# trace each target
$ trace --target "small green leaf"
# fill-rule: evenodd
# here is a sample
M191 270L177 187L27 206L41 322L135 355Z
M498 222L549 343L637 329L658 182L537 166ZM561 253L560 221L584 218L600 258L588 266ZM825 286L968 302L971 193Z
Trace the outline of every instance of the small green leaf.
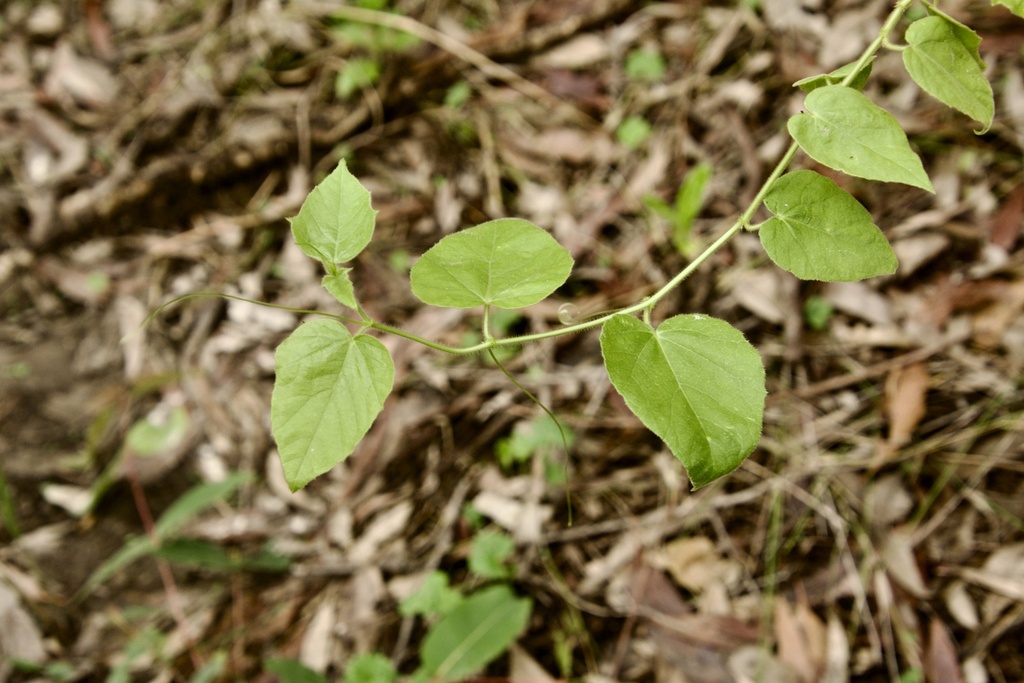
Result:
M162 542L155 555L176 564L213 570L233 572L244 571L276 573L286 571L291 563L289 558L264 549L255 555L244 555L236 551L224 548L208 541L197 539L169 539Z
M306 255L323 262L329 273L334 271L333 265L349 261L361 252L369 242L372 236L377 212L372 209L369 193L347 169L346 163L342 161L334 171L316 186L304 202L297 216L290 219L291 229L297 243Z
M642 117L635 115L627 117L617 128L615 134L619 143L631 150L639 148L650 136L652 128L650 124Z
M508 585L500 584L479 591L466 598L459 606L440 620L429 632L423 642L421 653L422 662L420 672L433 680L456 681L476 674L508 648L526 627L532 608L532 602L526 598L517 598Z
M448 575L441 571L435 571L426 576L418 590L402 600L399 605L399 612L404 616L420 615L430 617L449 613L462 602L463 596L459 591L450 587Z
M573 259L547 232L525 220L508 218L495 220L446 236L424 254L411 269L412 292L425 303L456 308L470 308L486 304L504 308L517 308L531 305L545 298L566 281L572 269Z
M472 95L472 87L468 81L460 80L453 84L446 93L444 100L444 106L453 109L457 109L463 106L469 99Z
M734 470L756 446L760 436L765 396L765 374L759 354L734 327L723 321L703 315L680 315L663 321L656 330L644 322L627 315L616 315L604 324L600 339L603 357L612 383L641 421L664 441L686 468L695 489Z
M661 53L655 50L645 49L638 49L630 52L625 62L625 73L630 80L651 81L657 81L663 78L667 69L665 60Z
M159 539L165 539L176 533L184 524L193 519L204 510L225 499L248 481L249 477L246 472L237 472L220 481L196 485L188 490L166 509L157 521L154 527L154 534Z
M775 183L765 198L765 205L775 215L759 229L760 238L770 258L778 265L804 280L852 281L895 272L898 262L892 248L865 208L828 178L808 170L799 170L784 176Z
M276 353L276 378L271 401L271 424L287 482L294 492L347 458L370 428L392 388L395 369L387 349L375 338L365 335L352 336L344 326L334 321L316 320L303 324L278 346Z
M703 206L707 187L712 175L712 166L705 162L701 162L687 173L678 191L675 202L675 212L673 224L673 243L679 252L686 255L691 248L690 237L694 221L700 213Z
M338 73L335 82L335 93L339 99L345 100L355 92L376 84L379 80L381 67L377 60L366 58L353 58L346 61Z
M808 93L823 86L840 84L852 70L857 62L852 62L838 68L830 73L813 76L799 80L793 84ZM870 76L874 60L873 55L847 87L862 91Z
M392 683L398 679L398 673L390 659L379 653L357 655L348 661L345 671L344 683ZM291 679L284 679L288 683Z
M546 414L529 421L518 422L511 434L498 440L495 446L495 455L502 468L507 470L516 464L528 461L537 451L563 448L563 434L569 447L574 443L574 435L570 427L564 424L555 424Z
M803 313L804 319L808 326L812 329L820 332L826 328L834 312L833 306L825 297L818 295L812 295L805 302L803 308Z
M961 41L951 25L943 16L928 16L913 23L905 33L909 47L902 52L905 67L913 79L927 92L945 104L964 113L982 124L986 132L991 125L994 115L994 100L991 86L983 71L984 63L979 64L980 57Z
M290 683L326 683L326 678L321 674L307 667L297 660L281 658L267 660L264 664L264 669L267 673L276 674L283 681Z
M322 286L343 305L356 310L358 306L355 296L354 287L349 275L351 268L339 268L334 273L330 273L324 276L322 280Z
M485 531L477 535L472 542L468 558L468 566L470 571L482 578L489 579L507 579L512 577L514 570L507 562L515 550L515 544L511 537L504 533L496 531Z
M187 522L212 505L225 499L246 482L249 478L247 474L239 472L231 475L222 481L196 485L176 500L160 517L154 527L154 536L145 535L131 538L115 553L104 561L89 577L75 595L74 600L78 601L87 597L98 587L119 571L142 557L152 554L158 549L153 537L158 543L171 537Z
M125 439L125 446L138 456L146 457L170 451L179 447L187 436L189 428L189 416L187 410L181 406L175 406L169 413L157 415L153 413L134 423L127 433Z
M214 683L219 680L227 663L227 654L223 651L217 651L209 660L191 676L188 683Z
M794 115L788 122L789 132L807 154L820 163L851 175L873 180L899 182L934 192L920 159L913 151L900 125L893 116L873 103L863 94L851 88L834 84L816 89L807 95L805 102L806 113Z
M992 6L1000 5L1006 8L1011 12L1019 17L1024 18L1024 0L992 0Z

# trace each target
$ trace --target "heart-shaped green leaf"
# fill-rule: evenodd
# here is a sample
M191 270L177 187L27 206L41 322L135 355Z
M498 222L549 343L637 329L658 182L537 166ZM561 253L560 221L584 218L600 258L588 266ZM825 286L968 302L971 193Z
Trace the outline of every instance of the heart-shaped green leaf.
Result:
M680 315L663 321L656 330L646 323L628 315L616 315L604 324L600 339L603 357L612 383L641 421L663 440L684 465L695 489L734 470L753 451L760 437L765 397L765 374L759 354L734 327L723 321L703 315Z
M966 25L947 14L934 5L929 4L925 6L929 15L942 18L952 30L958 41L962 43L967 49L971 57L980 69L984 70L986 65L980 54L981 37L973 30Z
M342 161L335 170L317 185L303 203L297 216L290 220L292 232L297 243L307 255L322 262L329 273L333 273L335 264L346 262L352 259L362 251L371 239L375 223L376 211L372 209L369 193L347 169L346 163Z
M412 292L425 303L456 308L470 308L486 304L502 308L517 308L531 305L545 298L566 281L572 269L573 259L548 233L526 220L507 218L492 221L446 236L424 254L411 269Z
M804 280L852 281L895 272L898 262L892 248L865 208L828 178L808 170L799 170L784 176L775 183L765 198L765 205L775 215L760 228L759 235L767 253L776 264Z
M859 91L839 85L829 85L815 89L807 95L804 106L806 111L791 117L788 123L789 132L807 154L820 163L853 176L874 180L899 182L935 192L918 156L913 151L900 125L893 116L873 103Z
M906 31L906 40L909 45L902 53L905 66L914 81L935 98L980 122L987 132L994 118L994 100L991 86L983 71L984 65L977 53L977 45L980 41L974 33L961 25L961 35L965 31L967 36L973 35L975 40L970 40L973 48L963 42L951 23L942 15L934 15L915 21Z
M377 339L366 335L352 336L344 326L334 321L316 320L303 324L278 346L276 353L276 379L271 400L271 424L287 482L294 492L346 458L370 428L392 388L395 369L388 351Z

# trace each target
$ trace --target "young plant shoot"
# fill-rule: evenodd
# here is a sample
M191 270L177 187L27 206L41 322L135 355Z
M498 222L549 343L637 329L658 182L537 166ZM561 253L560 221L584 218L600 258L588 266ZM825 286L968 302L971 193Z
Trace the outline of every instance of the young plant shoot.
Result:
M546 332L515 337L495 336L490 322L497 309L523 309L548 297L570 277L574 260L544 229L519 218L493 220L446 236L419 258L411 270L411 291L427 305L482 310L480 342L462 348L435 343L371 318L360 305L347 264L371 241L376 216L369 194L342 162L309 196L290 226L301 249L324 266L323 287L355 314L351 317L329 316L302 324L277 350L271 421L287 482L296 491L346 458L367 433L393 387L394 366L387 350L373 333L394 333L445 353L470 354L600 327L600 344L609 379L633 412L682 462L694 487L700 487L736 469L759 443L765 400L765 373L758 351L729 323L704 315L673 315L652 327L652 310L682 281L741 230L757 230L766 254L780 267L805 280L848 281L895 273L897 262L893 249L866 209L833 181L811 170L786 171L799 151L822 165L851 176L934 191L923 164L896 119L861 92L877 54L884 49L900 50L908 73L925 92L975 120L983 132L991 126L994 110L992 90L984 74L977 33L925 1L926 16L907 25L904 46L894 45L889 38L915 0L899 0L876 37L857 60L832 72L796 84L808 93L802 109L786 125L793 142L748 207L728 229L655 293L622 309ZM772 217L754 226L751 218L762 205ZM1024 15L1020 1L996 0L1019 15ZM469 600L491 599L483 592Z

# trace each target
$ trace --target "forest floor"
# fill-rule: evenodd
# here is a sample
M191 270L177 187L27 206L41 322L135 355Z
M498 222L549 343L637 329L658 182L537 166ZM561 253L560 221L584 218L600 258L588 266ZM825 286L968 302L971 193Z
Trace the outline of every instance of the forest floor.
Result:
M315 183L345 158L379 210L374 240L353 266L358 296L373 317L432 339L464 344L479 326L479 311L424 308L409 292L408 267L442 235L498 217L518 215L548 229L576 258L576 270L553 299L491 322L506 334L556 329L569 301L578 317L629 305L662 285L745 209L787 146L786 121L803 103L794 81L847 64L874 38L891 4L874 0L649 3L632 0L395 1L386 16L328 1L240 0L10 0L0 13L0 680L124 681L301 680L274 667L291 660L336 681L356 654L381 653L404 675L417 669L427 625L398 607L435 570L466 594L483 584L470 559L483 538L512 539L506 583L533 604L526 630L481 673L489 680L684 681L1024 681L1024 252L1024 22L982 0L945 1L942 8L978 31L998 107L989 132L920 92L893 51L878 57L866 93L901 121L938 192L830 175L864 204L900 256L897 274L856 283L801 282L768 262L755 234L740 234L659 305L654 317L701 311L734 323L763 356L769 391L761 444L735 473L693 492L679 463L630 413L604 374L596 331L530 344L502 358L509 370L569 427L568 459L545 414L486 358L449 357L393 337L383 338L396 361L395 392L353 456L296 494L286 488L269 425L275 349L304 316L235 300L192 298L145 318L173 298L198 291L230 294L295 308L344 312L321 287L319 267L296 247L287 224ZM653 197L672 204L681 185L703 163L711 170L701 211L686 234L651 208ZM793 167L822 169L800 154Z

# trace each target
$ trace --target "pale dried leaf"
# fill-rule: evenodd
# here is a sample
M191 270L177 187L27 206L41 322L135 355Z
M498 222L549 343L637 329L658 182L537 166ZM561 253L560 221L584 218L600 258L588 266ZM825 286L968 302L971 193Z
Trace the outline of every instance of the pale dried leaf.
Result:
M975 630L980 624L980 620L977 606L974 600L969 594L963 581L957 579L944 591L945 604L951 615L960 625L969 630Z
M784 289L781 285L779 272L775 269L742 270L730 278L731 292L733 296L741 306L768 323L777 324L784 322L786 304L782 297Z
M832 23L825 29L818 58L823 69L829 70L855 60L863 49L877 34L880 27L878 19L878 2L868 2L861 10L850 8L836 15Z
M540 538L543 525L554 513L553 506L540 504L534 501L524 501L513 499L492 491L483 491L472 500L474 508L494 521L500 526L511 532L518 542L534 542Z
M348 599L339 603L339 613L344 615L346 627L351 630L358 651L370 651L379 639L379 625L382 621L382 615L379 604L386 594L386 588L380 568L376 566L366 566L355 574L348 588Z
M593 65L609 57L610 53L608 42L597 34L587 33L578 36L539 56L532 60L533 65L542 68L579 69Z
M121 29L141 29L153 25L158 19L160 15L160 3L156 0L108 0L105 7L112 24Z
M310 621L302 638L299 655L299 661L307 667L315 671L325 673L330 663L331 642L338 619L339 604L338 597L333 590L328 589Z
M577 589L577 593L584 596L591 594L628 564L635 560L637 554L644 546L644 540L641 534L633 533L624 533L607 553L588 562L584 567L583 579Z
M850 679L850 644L847 637L846 629L842 622L836 614L830 612L827 624L827 646L826 665L820 683L847 683Z
M893 249L897 257L899 265L897 274L901 277L908 277L913 274L921 267L926 264L949 248L951 241L946 234L935 232L921 232L893 242Z
M694 593L704 593L712 590L717 586L726 586L737 581L741 570L735 563L721 557L713 542L705 537L683 537L669 543L652 557L652 563L659 568L665 570L672 576L676 583Z
M824 296L837 310L875 325L884 327L892 324L893 318L890 301L875 290L863 282L834 282L827 285L824 291Z
M932 617L930 624L928 644L924 659L924 670L926 678L930 683L963 683L964 679L961 674L958 655L955 646L945 625L937 618Z
M965 660L962 667L965 683L989 683L990 679L984 661L978 657L974 656Z
M645 196L653 193L664 178L671 158L669 145L653 139L649 145L650 151L647 157L632 173L623 192L624 196L630 201L640 203Z
M962 579L983 587L992 592L985 598L982 608L982 624L992 624L1013 601L1024 601L1024 544L1014 544L1000 549L992 554L981 569L963 568L959 573Z
M790 667L804 683L815 683L819 680L825 664L827 649L826 633L825 626L809 608L806 604L798 603L794 608L783 597L776 600L774 625L779 659Z
M47 657L42 634L35 622L22 605L18 595L4 583L0 583L0 662L15 658L37 664L44 663Z
M89 145L85 138L72 132L65 123L43 110L31 109L22 116L33 137L26 141L24 148L26 177L34 185L39 186L50 185L72 177L84 167L88 160Z
M728 661L728 668L734 677L737 683L757 683L763 681L771 681L775 683L799 683L801 679L797 673L787 664L774 657L763 648L751 645L739 648L730 654Z
M914 503L913 499L904 486L905 478L898 474L894 474L878 478L870 483L864 495L864 516L876 531L883 531L890 526L903 520L912 508Z
M405 529L413 510L412 501L405 500L399 502L377 515L371 522L367 524L361 536L356 539L349 550L348 556L351 562L358 565L372 562L383 544L399 536Z
M616 145L604 130L599 129L595 131L586 131L576 128L560 127L546 129L521 141L525 145L537 153L560 161L578 164L588 162L600 164L607 163L613 159L616 153Z
M929 591L925 584L916 560L912 543L912 535L906 528L895 528L884 538L882 550L882 558L889 576L904 589L916 597L923 598L929 596Z
M53 38L59 35L64 28L64 17L60 6L49 4L43 4L35 7L26 22L26 27L30 35L39 38Z
M1024 148L1024 77L1019 70L1012 69L1006 74L1002 96L1002 100L1006 108L1008 116L1016 130L1019 147Z
M89 488L72 485L51 483L40 486L41 495L47 502L64 510L75 517L81 517L88 512L93 502L93 492Z
M886 410L889 423L888 444L894 447L903 446L909 442L914 431L926 412L926 396L931 378L924 363L916 363L895 369L888 375L885 386Z
M58 101L76 100L79 104L92 108L102 108L114 102L120 90L120 84L107 67L97 61L83 57L77 54L69 42L61 41L54 51L50 70L45 79L43 88L49 96Z
M509 649L510 668L509 679L510 683L554 683L558 680L548 674L546 670L518 644L512 644Z

